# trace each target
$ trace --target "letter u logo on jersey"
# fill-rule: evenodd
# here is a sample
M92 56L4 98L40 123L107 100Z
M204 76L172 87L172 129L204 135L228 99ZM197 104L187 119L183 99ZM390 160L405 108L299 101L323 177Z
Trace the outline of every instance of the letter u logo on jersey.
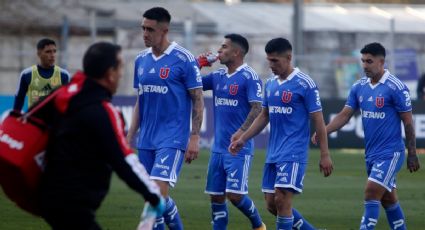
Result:
M384 105L384 97L376 97L375 103L378 108L382 108Z
M292 92L287 91L283 91L282 94L282 101L285 103L289 103L291 100L292 96Z
M234 84L231 84L229 88L229 93L232 95L236 95L238 90L238 85Z
M170 70L170 68L164 68L164 67L160 69L160 77L161 79L165 79L168 78Z

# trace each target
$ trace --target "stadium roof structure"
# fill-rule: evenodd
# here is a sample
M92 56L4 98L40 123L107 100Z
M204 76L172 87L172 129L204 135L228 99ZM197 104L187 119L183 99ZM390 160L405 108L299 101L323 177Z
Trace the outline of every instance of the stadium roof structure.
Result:
M396 33L425 33L425 5L405 5L383 4L374 5L368 4L304 4L304 31L326 31L349 32L388 32L390 29L390 17L394 18ZM287 35L291 34L292 28L293 7L292 4L265 3L247 3L231 5L215 2L193 3L193 7L199 12L197 13L208 17L217 24L217 28L220 33L239 33L256 35L281 34Z
M90 31L90 11L96 11L96 26L99 31L113 32L116 28L129 29L139 27L143 11L154 6L162 6L168 9L172 15L172 31L179 32L184 31L184 23L187 19L191 19L197 33L206 34L215 34L238 33L255 36L270 35L290 35L292 30L293 5L286 3L276 3L246 2L227 6L224 2L198 2L192 3L180 0L158 1L151 0L137 1L105 1L92 0L88 1L77 1L78 5L71 5L51 4L54 9L47 7L43 8L25 7L21 3L16 9L18 16L25 16L25 22L16 20L16 13L5 11L0 16L0 24L3 29L7 28L12 29L25 25L26 29L36 30L38 28L43 29L60 28L62 24L62 18L65 14L68 18L71 31ZM425 5L363 4L304 4L304 31L370 32L386 33L390 31L390 17L394 18L396 33L410 33L425 34Z

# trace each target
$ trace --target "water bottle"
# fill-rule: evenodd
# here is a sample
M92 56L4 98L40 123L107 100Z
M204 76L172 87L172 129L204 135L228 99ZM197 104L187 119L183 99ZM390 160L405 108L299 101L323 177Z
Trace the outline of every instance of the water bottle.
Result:
M209 53L206 57L207 60L210 65L211 65L216 61L218 60L218 54L216 53Z
M216 53L208 53L208 54L198 57L197 62L198 60L199 65L201 68L205 66L211 66L214 62L218 60L218 54Z

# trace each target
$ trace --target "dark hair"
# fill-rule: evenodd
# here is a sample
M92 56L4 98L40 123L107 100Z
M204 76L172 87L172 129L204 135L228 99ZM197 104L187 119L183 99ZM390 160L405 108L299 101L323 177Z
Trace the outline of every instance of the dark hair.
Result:
M45 48L45 46L51 45L55 45L56 47L56 44L54 40L48 38L44 38L40 40L39 40L37 44L37 50L41 50Z
M84 72L88 77L98 79L102 78L107 71L111 67L115 68L119 65L117 57L118 54L121 50L121 46L117 45L107 42L99 42L90 46L84 55L83 60L83 68Z
M169 13L165 8L159 7L154 7L144 12L143 17L151 20L155 20L159 22L165 22L170 23L171 19L171 15Z
M360 53L363 54L370 54L373 56L383 56L385 59L386 53L385 48L379 43L376 42L365 45L361 50Z
M292 51L292 46L290 42L287 39L279 37L280 38L275 38L271 40L266 44L265 48L265 52L268 54L275 53L273 52L282 53L288 51Z
M244 53L244 55L248 53L249 49L249 45L247 39L241 35L239 34L228 34L223 37L231 40L231 42L237 44L239 46L240 46Z

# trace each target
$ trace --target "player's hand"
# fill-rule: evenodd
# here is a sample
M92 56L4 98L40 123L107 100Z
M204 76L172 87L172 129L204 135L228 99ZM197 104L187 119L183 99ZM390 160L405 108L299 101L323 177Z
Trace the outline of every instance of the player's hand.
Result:
M407 169L411 172L417 172L415 171L419 170L420 166L419 160L416 154L408 154L407 159Z
M322 155L319 163L320 171L321 172L322 172L325 177L327 177L332 174L333 168L333 164L331 159L329 153Z
M193 160L197 159L199 152L199 142L200 136L198 135L191 135L189 141L188 147L186 152L185 155L185 162L190 164Z
M318 140L316 132L315 132L312 134L311 141L314 145L316 145L318 144Z
M245 131L243 131L240 129L238 129L231 137L231 142L233 142L239 139L244 132Z
M237 154L243 147L245 143L240 138L236 140L231 142L230 146L228 147L228 151L233 155L237 155Z
M208 61L208 56L213 54L211 53L213 52L207 52L205 53L201 53L196 59L198 63L199 67L199 68L206 67L210 67L212 64L212 62Z

